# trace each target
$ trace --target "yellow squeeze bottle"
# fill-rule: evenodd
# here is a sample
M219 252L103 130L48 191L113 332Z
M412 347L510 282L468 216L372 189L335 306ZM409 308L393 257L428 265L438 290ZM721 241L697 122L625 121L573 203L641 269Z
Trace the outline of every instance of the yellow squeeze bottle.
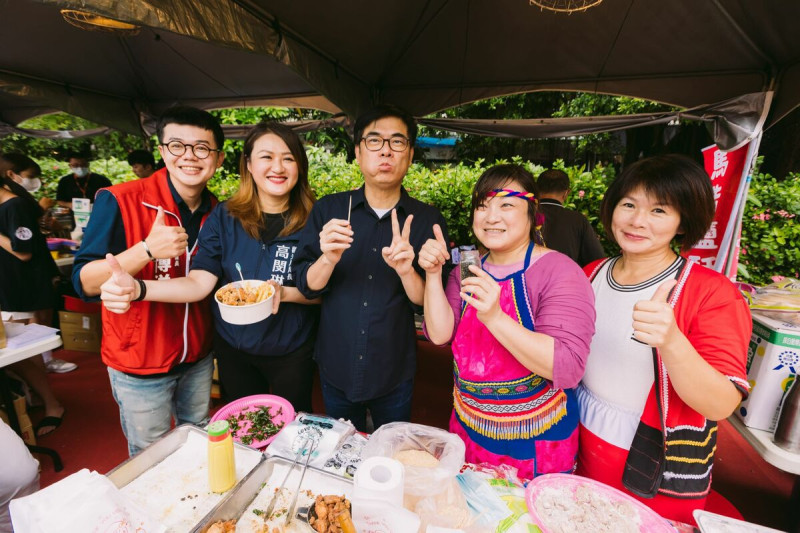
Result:
M233 441L229 429L228 421L221 420L211 423L208 427L208 455L209 489L216 493L222 493L233 487L236 481Z

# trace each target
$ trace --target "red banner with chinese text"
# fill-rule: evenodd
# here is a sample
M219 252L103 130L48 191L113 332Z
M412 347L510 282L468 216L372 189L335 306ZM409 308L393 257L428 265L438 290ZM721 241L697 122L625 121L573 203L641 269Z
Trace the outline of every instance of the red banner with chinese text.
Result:
M749 144L727 153L713 145L703 150L704 166L710 178L714 193L715 209L714 219L706 235L689 250L683 250L681 254L689 259L697 261L705 266L719 271L723 265L717 265L717 261L723 261L731 246L735 246L738 257L739 229L731 228L735 233L729 243L723 243L723 239L729 225L738 223L735 211L738 190L743 179ZM735 275L736 269L736 258L727 270L728 275Z

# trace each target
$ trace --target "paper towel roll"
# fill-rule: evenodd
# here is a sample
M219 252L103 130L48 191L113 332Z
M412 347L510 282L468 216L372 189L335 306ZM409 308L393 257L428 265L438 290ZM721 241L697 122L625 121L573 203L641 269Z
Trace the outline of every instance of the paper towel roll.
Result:
M390 458L376 456L364 460L359 466L354 479L354 499L361 498L386 502L395 506L401 507L403 503L404 485L404 470L400 462Z

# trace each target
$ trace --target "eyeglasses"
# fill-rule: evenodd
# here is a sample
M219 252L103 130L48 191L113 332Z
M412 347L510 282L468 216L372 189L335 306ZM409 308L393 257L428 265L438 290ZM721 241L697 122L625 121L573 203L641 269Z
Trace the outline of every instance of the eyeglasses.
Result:
M203 144L188 144L178 141L172 141L168 143L163 143L160 145L166 147L170 154L177 157L184 155L187 149L190 148L194 156L200 159L205 159L213 152L220 152L221 150L217 149L213 149Z
M387 139L377 135L369 135L362 138L368 151L379 151L383 149L384 145L388 142L390 149L395 152L403 152L409 147L410 139L400 135L393 136Z

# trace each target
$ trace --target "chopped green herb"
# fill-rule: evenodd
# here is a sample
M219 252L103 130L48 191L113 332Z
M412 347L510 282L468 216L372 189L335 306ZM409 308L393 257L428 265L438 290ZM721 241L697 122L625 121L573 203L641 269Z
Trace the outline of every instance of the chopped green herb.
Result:
M274 423L273 418L282 414L282 407L279 407L276 414L272 415L268 406L258 406L231 416L226 419L228 423L233 437L239 440L243 444L248 445L257 441L263 441L276 434L283 428L284 422ZM240 422L249 421L251 426L245 430Z

